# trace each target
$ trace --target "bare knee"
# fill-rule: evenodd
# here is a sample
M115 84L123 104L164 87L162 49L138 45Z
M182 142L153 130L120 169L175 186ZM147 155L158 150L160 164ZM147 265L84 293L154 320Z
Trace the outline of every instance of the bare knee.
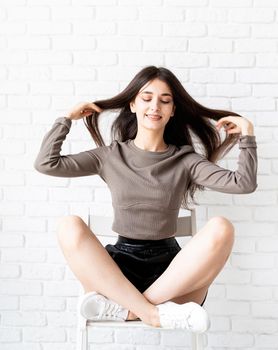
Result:
M212 217L208 222L208 223L211 228L212 241L214 245L224 245L231 248L234 242L234 232L235 230L233 224L226 218L222 216L215 216L217 217Z
M58 225L57 234L58 240L61 246L69 248L76 248L84 238L86 234L86 226L85 222L81 219L81 217L73 215L63 217L59 220Z

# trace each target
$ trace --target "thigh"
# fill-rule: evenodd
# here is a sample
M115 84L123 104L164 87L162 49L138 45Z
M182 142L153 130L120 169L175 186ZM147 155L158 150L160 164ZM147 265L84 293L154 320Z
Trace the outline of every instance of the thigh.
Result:
M181 304L192 301L197 303L203 306L207 298L208 291L208 287L204 287L199 289L185 295L171 299L171 301L175 302L176 303Z

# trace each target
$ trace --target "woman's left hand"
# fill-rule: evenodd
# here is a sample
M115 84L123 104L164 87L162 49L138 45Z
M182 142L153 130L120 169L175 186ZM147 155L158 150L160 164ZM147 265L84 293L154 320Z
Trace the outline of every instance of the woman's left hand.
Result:
M242 137L244 135L248 135L253 136L254 134L254 129L253 125L250 121L243 117L231 116L226 116L228 117L223 117L218 120L216 124L216 127L219 132L222 126L223 126L225 131L229 134L237 133L241 133Z

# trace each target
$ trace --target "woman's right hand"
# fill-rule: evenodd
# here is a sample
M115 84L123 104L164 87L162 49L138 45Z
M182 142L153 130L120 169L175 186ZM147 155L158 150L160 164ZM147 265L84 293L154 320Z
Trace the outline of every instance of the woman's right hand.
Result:
M102 109L94 103L86 102L81 102L74 106L68 113L66 117L67 118L72 120L76 120L81 119L90 115L95 111L99 113L103 112L102 111Z

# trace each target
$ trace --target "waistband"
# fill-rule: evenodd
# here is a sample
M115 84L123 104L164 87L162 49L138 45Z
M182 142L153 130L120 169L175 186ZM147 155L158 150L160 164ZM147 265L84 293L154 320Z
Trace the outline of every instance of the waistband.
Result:
M143 245L162 246L170 247L178 245L175 237L171 237L163 239L157 240L147 240L133 239L122 236L119 235L116 243L134 245Z

